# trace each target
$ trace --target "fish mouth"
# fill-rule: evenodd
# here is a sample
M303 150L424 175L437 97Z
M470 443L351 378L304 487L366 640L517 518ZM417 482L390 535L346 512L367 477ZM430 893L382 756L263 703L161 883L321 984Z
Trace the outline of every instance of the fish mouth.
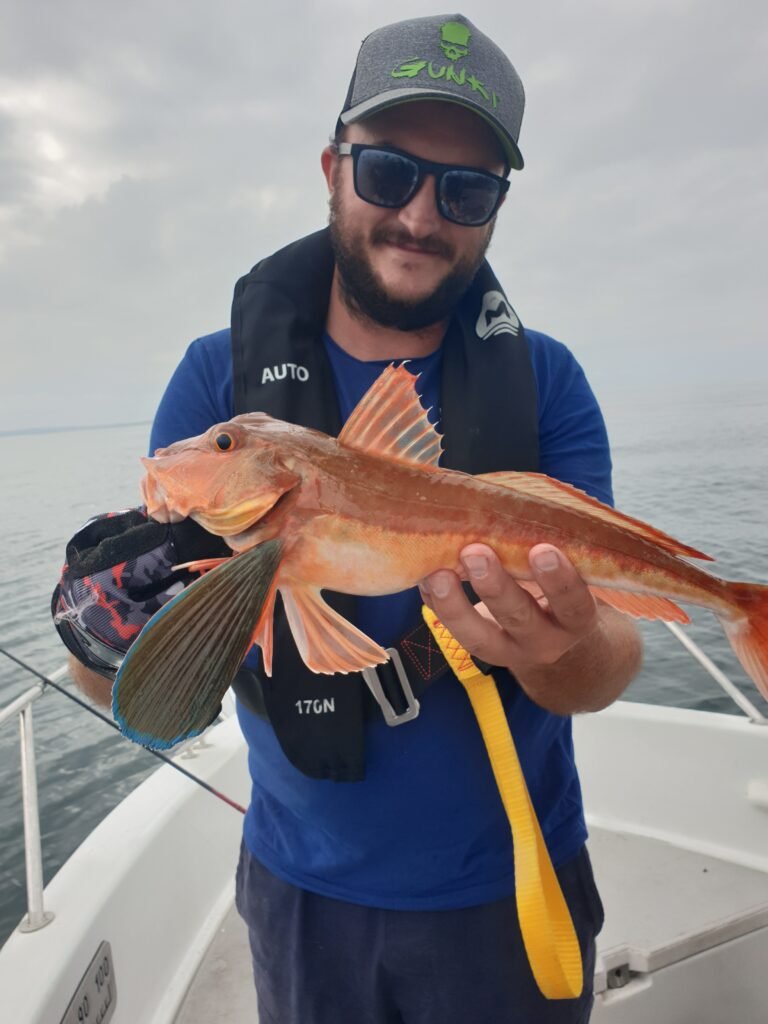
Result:
M222 536L229 536L238 534L251 527L262 518L265 512L263 502L255 501L247 501L222 511L206 511L191 509L189 515L209 532Z
M169 506L165 492L155 479L149 473L141 482L140 486L142 499L149 516L159 522L172 523L181 521L184 517L181 512Z
M221 510L200 507L195 505L193 501L179 495L172 496L151 471L150 460L144 460L150 470L141 483L142 496L149 515L161 522L177 522L187 517L191 517L209 532L221 536L228 536L240 533L255 524L265 513L264 501L256 498L246 500Z

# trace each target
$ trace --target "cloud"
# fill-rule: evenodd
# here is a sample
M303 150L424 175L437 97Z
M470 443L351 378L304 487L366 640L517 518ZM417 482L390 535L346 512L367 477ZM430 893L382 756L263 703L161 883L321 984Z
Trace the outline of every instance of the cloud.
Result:
M81 3L18 5L9 12L0 41L0 326L4 358L0 428L148 418L189 339L227 324L233 282L262 256L325 222L326 202L318 155L335 123L359 43L381 20L381 10L368 2L277 4L179 2ZM506 48L526 82L528 103L521 141L527 169L514 177L493 244L492 260L524 322L563 337L607 388L652 372L664 360L711 377L738 370L733 350L757 369L765 366L762 298L768 224L768 148L764 112L768 13L753 0L740 3L738 18L725 2L531 3L505 7L478 0L471 19ZM391 20L414 15L410 3L394 0L385 13Z

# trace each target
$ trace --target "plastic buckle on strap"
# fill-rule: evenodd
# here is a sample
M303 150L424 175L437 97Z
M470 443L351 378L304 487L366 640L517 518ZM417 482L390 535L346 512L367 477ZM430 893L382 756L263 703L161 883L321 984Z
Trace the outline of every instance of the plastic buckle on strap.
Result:
M388 698L383 687L376 667L370 667L362 670L362 675L374 698L380 707L387 725L392 726L401 725L414 719L419 715L420 705L413 692L401 658L397 648L385 648L397 676L406 707L401 713L397 713Z

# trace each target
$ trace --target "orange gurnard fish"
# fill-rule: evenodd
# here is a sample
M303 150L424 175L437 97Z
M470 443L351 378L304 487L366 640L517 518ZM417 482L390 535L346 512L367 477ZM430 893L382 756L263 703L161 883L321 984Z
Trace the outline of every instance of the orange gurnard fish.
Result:
M208 571L155 615L130 650L117 677L113 701L116 717L129 736L149 745L168 745L207 726L251 643L259 644L266 672L271 673L273 605L279 590L296 644L306 665L316 673L353 672L386 661L387 651L330 608L320 593L324 589L356 595L382 595L409 589L438 568L464 573L457 554L469 541L493 546L506 570L521 582L531 578L527 552L538 542L553 543L568 557L597 598L631 616L685 623L690 620L677 601L705 607L716 613L743 668L768 700L768 586L721 580L687 561L711 558L645 523L618 512L570 486L540 474L505 472L474 476L440 467L441 440L422 406L407 368L391 366L380 376L355 409L337 439L257 412L238 416L200 436L172 444L144 461L147 472L142 488L149 515L166 522L190 516L208 531L224 537L237 557L191 564Z

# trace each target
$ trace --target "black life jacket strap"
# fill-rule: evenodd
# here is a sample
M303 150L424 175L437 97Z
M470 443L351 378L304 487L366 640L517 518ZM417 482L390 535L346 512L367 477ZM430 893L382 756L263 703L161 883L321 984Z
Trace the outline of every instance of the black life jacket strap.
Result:
M261 262L236 285L232 311L233 394L236 414L260 410L282 419L337 436L341 422L332 371L322 340L334 267L328 228L291 244ZM477 474L501 470L538 471L539 456L537 388L523 328L488 263L484 262L456 311L444 339L441 387L441 418L446 468ZM399 675L397 659L378 669L366 688L361 675L316 676L303 665L279 601L274 622L275 679L242 668L233 686L243 705L268 718L286 757L303 773L314 778L356 782L365 775L364 724L366 717L384 712L396 723L413 716L415 702L429 683L450 669L420 623L396 645L413 697ZM325 600L346 619L356 621L356 598L325 591Z
M386 649L391 659L382 665L363 670L361 675L388 725L397 726L412 720L419 714L419 698L430 684L447 673L450 666L444 657L431 632L423 621L403 636L396 647Z

